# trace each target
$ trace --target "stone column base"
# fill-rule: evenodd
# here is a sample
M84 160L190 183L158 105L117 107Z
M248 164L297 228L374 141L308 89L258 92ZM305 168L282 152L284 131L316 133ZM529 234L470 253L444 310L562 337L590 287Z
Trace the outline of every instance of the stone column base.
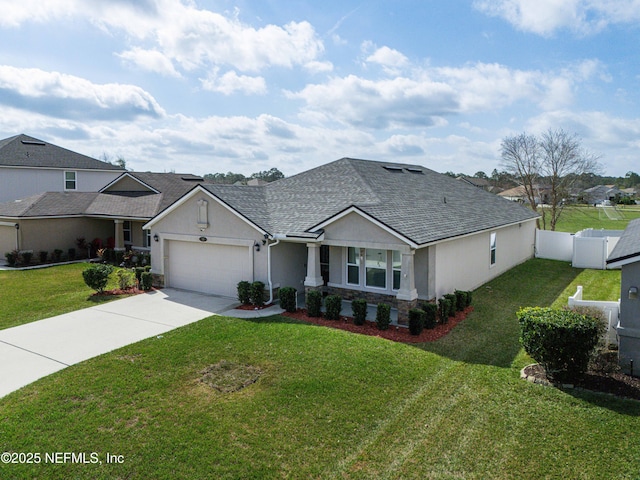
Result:
M397 299L398 323L400 325L408 325L409 321L409 310L417 307L418 303L418 299L408 300L403 300Z

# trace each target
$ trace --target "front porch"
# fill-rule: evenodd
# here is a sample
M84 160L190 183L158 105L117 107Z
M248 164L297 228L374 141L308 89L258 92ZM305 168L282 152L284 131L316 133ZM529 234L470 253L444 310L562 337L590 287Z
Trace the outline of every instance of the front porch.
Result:
M341 316L353 316L351 304L351 300L346 300L343 296ZM390 316L391 321L390 325L394 326L407 327L407 325L398 323L398 309L394 307L391 307ZM367 312L366 321L375 321L377 308L377 305L368 303L367 306ZM306 296L304 291L296 293L297 308L306 309L305 296ZM321 310L323 313L326 311L323 303Z

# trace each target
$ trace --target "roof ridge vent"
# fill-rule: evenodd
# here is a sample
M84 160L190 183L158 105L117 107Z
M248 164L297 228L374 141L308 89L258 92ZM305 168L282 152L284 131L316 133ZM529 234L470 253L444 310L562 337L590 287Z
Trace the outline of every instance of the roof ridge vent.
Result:
M403 169L403 168L399 166L389 165L385 165L382 167L388 171L396 173L402 173Z

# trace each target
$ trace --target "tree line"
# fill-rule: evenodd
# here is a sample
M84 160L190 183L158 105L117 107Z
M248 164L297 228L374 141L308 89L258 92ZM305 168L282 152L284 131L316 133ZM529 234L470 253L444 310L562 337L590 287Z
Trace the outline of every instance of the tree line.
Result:
M225 173L211 173L204 175L204 179L210 183L219 184L225 184L230 185L239 183L240 184L245 184L250 180L254 179L266 182L272 182L284 178L284 174L276 168L271 168L270 170L262 171L254 173L249 176L248 177L240 173L229 172Z

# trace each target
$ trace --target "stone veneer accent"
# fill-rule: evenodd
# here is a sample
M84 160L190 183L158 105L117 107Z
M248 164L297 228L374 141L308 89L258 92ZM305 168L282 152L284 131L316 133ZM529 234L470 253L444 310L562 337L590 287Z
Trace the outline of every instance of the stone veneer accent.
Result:
M409 309L417 307L418 303L417 299L410 301L402 300L398 300L395 295L384 294L373 292L355 290L329 286L323 289L330 295L339 295L345 300L351 301L358 298L364 298L368 304L376 305L379 303L385 303L398 310L398 324L403 325L408 325Z
M165 278L163 274L157 274L152 272L152 284L154 287L163 288L165 285Z

